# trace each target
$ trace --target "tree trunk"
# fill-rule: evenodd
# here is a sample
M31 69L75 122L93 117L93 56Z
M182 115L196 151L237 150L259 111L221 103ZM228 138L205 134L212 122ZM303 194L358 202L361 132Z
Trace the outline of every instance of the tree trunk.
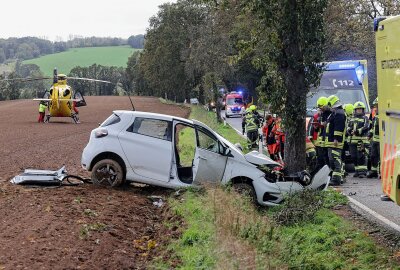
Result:
M217 121L218 123L222 123L221 112L220 100L219 96L219 92L218 87L215 80L217 79L214 77L213 76L212 88L213 86L214 95L214 99L216 111L216 115Z
M284 5L284 13L286 18L285 25L287 29L281 33L281 39L283 40L285 61L285 81L287 92L287 96L285 104L285 112L284 129L286 134L285 149L285 162L289 173L297 172L306 169L305 137L306 135L306 124L305 120L306 112L306 101L307 89L305 85L305 75L300 40L300 35L298 25L298 17L292 14L298 14L299 5L296 0L286 0Z
M288 68L287 73L287 77L286 86L288 91L288 95L285 106L287 120L284 129L286 134L285 149L285 163L289 172L297 172L306 169L306 150L305 146L306 126L305 116L306 116L306 102L298 102L302 100L306 100L306 94L304 79L304 75L297 71Z

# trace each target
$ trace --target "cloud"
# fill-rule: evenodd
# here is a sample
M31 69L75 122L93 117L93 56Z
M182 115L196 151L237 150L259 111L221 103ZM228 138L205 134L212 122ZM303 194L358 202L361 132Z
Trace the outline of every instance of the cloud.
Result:
M31 36L44 37L53 40L60 36L64 41L68 39L69 35L92 36L100 36L105 37L109 36L126 38L134 34L144 34L147 27L149 18L157 13L159 5L168 2L173 2L175 1L157 0L116 0L106 1L80 0L57 1L51 0L38 0L34 1L20 0L12 0L1 4L2 14L0 18L1 31L0 38Z

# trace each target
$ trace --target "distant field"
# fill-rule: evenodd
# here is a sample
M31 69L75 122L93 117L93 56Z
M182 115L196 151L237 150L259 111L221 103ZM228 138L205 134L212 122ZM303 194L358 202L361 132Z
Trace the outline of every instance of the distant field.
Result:
M117 46L113 47L104 47L82 48L76 48L60 53L48 55L38 58L29 60L22 62L25 64L32 63L38 65L43 73L47 75L51 75L55 67L57 67L59 72L68 74L73 67L78 66L82 66L86 67L96 63L105 66L112 66L125 67L129 56L136 50L128 46Z

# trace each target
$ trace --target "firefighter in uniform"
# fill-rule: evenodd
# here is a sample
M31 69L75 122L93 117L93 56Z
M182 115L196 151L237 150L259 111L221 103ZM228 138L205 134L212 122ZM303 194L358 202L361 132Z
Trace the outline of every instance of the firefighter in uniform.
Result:
M373 107L374 106L376 111L375 115L372 120L372 127L369 133L370 147L370 148L371 170L368 172L367 177L370 178L374 178L378 177L378 172L380 157L380 150L379 129L378 102L378 98L376 98L373 103Z
M325 145L328 149L328 152L330 167L333 172L331 178L330 185L337 186L341 184L342 178L342 161L341 156L343 148L345 136L346 126L346 116L341 103L338 97L333 95L328 98L328 105L331 109L331 113L327 120L326 128L326 132Z
M347 118L346 119L346 125L345 140L342 153L342 177L346 177L348 174L345 169L346 151L349 151L349 146L351 138L351 133L350 135L347 131L349 126L349 124L352 120L354 111L354 105L352 104L345 104L343 107Z
M369 146L368 137L370 122L368 118L365 114L365 110L366 106L363 102L356 102L354 105L354 115L348 125L347 133L351 136L349 147L351 157L355 165L355 172L354 177L358 177L362 178L366 177L367 173L367 158L369 154Z
M258 130L260 122L258 117L253 113L254 105L250 106L246 111L246 113L242 120L242 132L243 136L246 130L247 135L248 147L249 149L256 148L257 148L258 134Z
M328 105L328 97L320 97L317 101L318 112L314 115L313 120L313 129L317 134L317 138L313 142L316 148L317 158L317 165L320 169L325 165L329 165L329 160L327 150L325 146L325 128L324 124L327 120L331 112L330 111Z

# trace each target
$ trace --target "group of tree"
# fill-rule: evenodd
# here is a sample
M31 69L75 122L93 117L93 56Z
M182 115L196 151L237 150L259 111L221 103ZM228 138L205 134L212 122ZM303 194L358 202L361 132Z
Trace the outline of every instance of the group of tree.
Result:
M167 97L181 102L195 96L203 103L218 98L218 90L222 87L232 91L239 84L243 86L254 96L258 95L263 103L268 102L273 110L283 117L287 135L286 155L290 172L304 168L305 106L306 96L310 88L319 84L319 80L323 67L317 63L336 60L357 59L369 59L369 75L372 98L376 95L375 57L374 34L372 28L374 18L399 13L400 0L254 0L178 0L177 2L161 5L158 14L150 19L150 26L146 34L146 43L142 53L132 55L128 62L127 77L131 81L130 86L137 94Z
M138 49L142 49L144 45L144 35L140 35L132 36L128 39L105 37L84 37L71 35L68 41L64 41L60 38L53 42L45 39L34 37L0 39L0 64L5 62L8 60L26 60L49 54L61 52L68 50L70 48L93 47L114 46L129 45L134 48Z
M145 36L141 34L142 35L134 35L129 37L127 41L128 45L129 45L133 48L138 49L143 49L145 40Z
M94 64L89 67L82 67L78 66L72 69L69 74L70 77L74 77L95 79L102 80L110 82L111 83L94 82L82 80L69 80L68 83L72 88L79 91L84 95L88 96L94 95L98 96L105 95L119 95L124 94L124 89L126 73L125 68L121 67L111 67Z
M56 52L62 51L63 47L58 43L54 43L50 41L34 37L25 37L23 38L18 38L0 39L0 63L2 63L9 59L17 59L24 60L33 58L38 57L42 55L49 54Z
M32 64L21 64L21 61L17 61L14 71L7 75L7 81L0 81L0 100L28 99L37 97L41 97L44 92L49 85L49 83L44 80L26 81L22 81L18 79L25 78L41 78L44 76L40 69L38 65ZM4 79L4 77L0 75L0 80Z
M84 95L94 95L98 96L105 95L125 95L130 88L128 84L131 81L127 79L127 74L125 68L121 67L111 67L94 64L89 67L82 67L78 66L72 69L68 75L71 77L87 78L107 81L110 83L95 82L80 80L68 80L68 84L74 89L79 91ZM16 65L15 71L7 75L7 81L1 81L4 77L0 75L0 100L8 100L38 98L42 97L45 91L49 89L52 81L51 78L43 80L24 81L19 79L28 78L43 78L45 77L38 66L34 64L22 64L19 60Z
M261 72L252 65L249 58L244 58L232 65L233 56L238 53L237 42L240 35L247 35L239 31L236 19L240 14L240 8L229 11L219 8L211 2L195 1L178 1L177 3L161 5L158 14L150 19L150 27L146 35L146 40L143 53L136 53L129 58L127 71L128 77L134 80L133 86L136 94L161 96L180 101L194 97L198 97L201 102L215 98L218 88L233 88L240 84L254 95L256 94L255 88L259 83Z

